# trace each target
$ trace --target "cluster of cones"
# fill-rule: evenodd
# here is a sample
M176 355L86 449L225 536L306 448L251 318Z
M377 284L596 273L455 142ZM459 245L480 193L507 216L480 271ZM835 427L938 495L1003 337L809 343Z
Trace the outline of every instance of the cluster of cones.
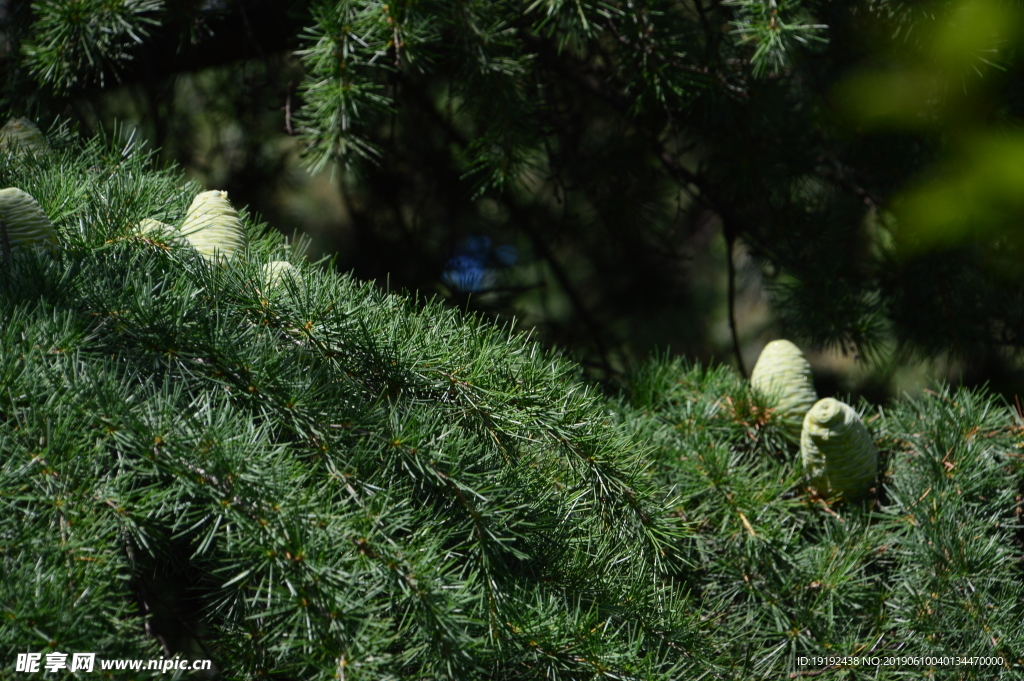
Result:
M193 199L180 228L152 219L145 219L137 225L137 235L167 243L186 243L211 263L227 263L245 250L248 240L242 221L223 191L213 190L200 193ZM34 197L20 188L11 187L0 190L0 236L6 257L18 249L31 249L55 255L60 247L60 239L50 220ZM48 153L49 148L45 137L36 126L26 119L11 119L0 131L0 153L10 153L18 157ZM281 283L284 276L299 277L297 270L287 261L273 261L264 265L264 278L271 288Z
M787 435L800 444L801 461L810 485L823 497L852 499L864 495L872 486L877 476L878 458L873 438L857 413L851 406L833 398L819 399L813 385L813 375L810 365L798 347L788 340L775 340L764 348L751 374L750 385L770 399Z

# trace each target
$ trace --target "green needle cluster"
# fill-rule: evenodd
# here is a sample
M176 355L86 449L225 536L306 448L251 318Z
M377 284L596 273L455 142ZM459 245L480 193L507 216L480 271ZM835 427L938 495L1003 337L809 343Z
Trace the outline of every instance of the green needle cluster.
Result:
M986 391L940 389L915 400L905 399L882 408L859 403L867 436L878 445L879 479L875 492L837 504L808 493L803 462L784 433L784 426L764 405L762 396L729 367L704 367L679 359L657 358L636 369L617 407L625 424L643 434L653 446L651 477L678 496L677 513L694 532L683 544L686 568L680 573L702 618L724 680L822 678L895 681L905 679L1019 679L1024 671L1024 585L1021 534L1024 428L1016 411ZM891 662L897 658L955 656L1002 659L990 665ZM847 656L878 657L881 664L835 665L801 662L801 658L833 658Z

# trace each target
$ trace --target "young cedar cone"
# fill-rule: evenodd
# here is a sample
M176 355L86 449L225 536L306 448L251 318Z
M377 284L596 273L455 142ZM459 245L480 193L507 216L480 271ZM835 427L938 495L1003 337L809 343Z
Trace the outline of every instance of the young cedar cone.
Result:
M201 193L195 197L189 208L181 231L198 253L209 261L228 261L245 248L247 241L247 237L237 213L228 200L226 192L215 190Z
M0 150L12 150L19 156L30 154L34 155L49 150L49 146L45 137L39 129L30 120L23 118L16 119L12 118L0 130Z
M57 234L48 218L34 198L22 189L12 187L0 190L0 221L5 227L7 241L12 251L21 248L43 249L52 253L60 244Z
M770 398L781 420L785 434L794 442L799 442L804 416L817 400L817 395L813 385L813 375L809 364L797 346L787 340L776 340L767 344L761 353L750 377L751 386Z
M262 272L264 279L267 283L267 288L272 290L282 285L284 277L289 277L297 283L301 283L302 279L297 269L292 266L288 261L273 261L264 265Z
M173 226L155 219L147 218L137 224L137 234L160 242L172 242L176 240L181 236L177 229Z
M801 440L801 456L804 469L810 483L824 497L841 496L845 498L855 498L865 493L871 486L877 476L877 452L870 433L854 409L848 405L832 398L824 398L816 403L805 416Z

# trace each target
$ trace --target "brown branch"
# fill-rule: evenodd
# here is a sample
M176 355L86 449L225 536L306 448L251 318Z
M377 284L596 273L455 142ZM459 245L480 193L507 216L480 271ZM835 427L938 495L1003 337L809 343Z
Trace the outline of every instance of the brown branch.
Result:
M743 378L747 378L748 374L745 368L738 336L735 311L736 285L736 276L734 258L735 235L730 230L724 229L726 244L726 251L728 288L727 297L729 324L732 338L733 350L735 354L739 370Z
M750 232L743 227L744 222L730 207L730 202L718 196L705 179L681 164L678 157L661 137L643 125L634 124L634 128L644 137L667 172L699 203L715 213L720 217L727 244L728 290L729 321L734 351L740 372L747 376L742 358L735 318L735 267L732 259L734 242L737 235ZM630 119L631 102L623 95L607 86L591 73L579 65L573 66L553 52L553 48L541 39L531 36L529 40L534 43L537 52L550 68L598 97L625 118Z
M531 43L539 57L555 72L597 97L627 120L633 119L631 112L633 100L620 92L607 86L588 69L578 64L571 64L548 43L537 36L522 31L524 41ZM707 185L706 180L682 165L662 138L647 127L634 122L635 130L644 137L663 166L699 202L716 213L731 226L738 226L742 222L728 207L729 203L716 197ZM742 233L737 228L735 233Z
M285 115L285 127L287 134L291 136L295 134L292 125L292 99L293 83L290 79L288 83L284 107Z

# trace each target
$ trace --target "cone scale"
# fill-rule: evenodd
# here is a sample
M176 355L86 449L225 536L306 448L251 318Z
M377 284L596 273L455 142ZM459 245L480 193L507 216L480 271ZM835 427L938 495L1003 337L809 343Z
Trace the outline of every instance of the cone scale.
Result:
M181 236L177 229L171 225L155 219L147 218L138 223L136 233L140 236L160 242L166 242L168 243L177 241Z

